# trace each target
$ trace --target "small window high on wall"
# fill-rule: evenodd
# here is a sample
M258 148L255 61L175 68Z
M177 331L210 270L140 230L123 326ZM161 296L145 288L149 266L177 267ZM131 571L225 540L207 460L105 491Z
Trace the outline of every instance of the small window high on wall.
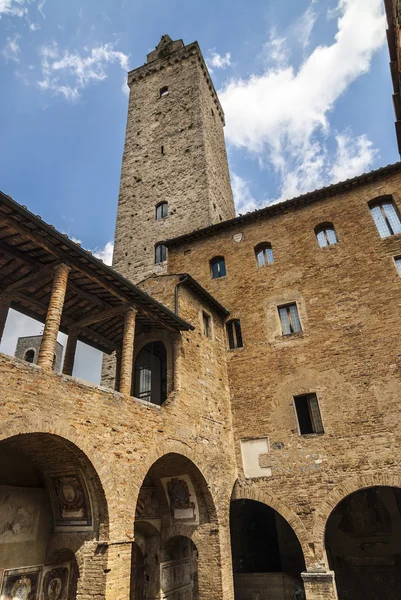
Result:
M312 434L322 434L324 431L318 400L315 393L310 394L295 396L294 400L300 435Z
M163 97L168 95L169 94L169 90L168 86L162 86L164 87L160 88L160 97Z
M168 202L165 201L160 203L156 206L156 220L160 220L164 219L168 217Z
M265 242L258 244L255 248L255 254L257 261L258 266L261 267L265 265L265 264L269 264L274 262L274 257L272 248L271 243Z
M226 268L225 261L224 257L220 256L216 257L215 257L210 261L211 275L213 279L215 279L220 278L226 276Z
M394 259L395 265L399 275L400 275L401 278L401 256L396 256L398 257L394 257Z
M234 319L227 322L226 327L229 345L229 349L242 348L243 346L242 335L240 321L239 319Z
M157 244L155 247L155 264L160 264L166 262L167 258L167 248L165 245L161 244Z
M334 227L333 223L323 223L315 227L315 232L318 243L321 248L324 247L337 244L338 241Z
M398 210L393 200L392 196L388 195L374 200L369 203L369 207L374 221L381 238L387 237L396 234L401 233L401 222Z
M282 330L282 335L289 335L302 332L302 329L296 302L282 306L278 307L279 314Z
M35 355L35 351L32 349L30 349L26 351L24 355L24 360L30 363L33 363L34 361Z

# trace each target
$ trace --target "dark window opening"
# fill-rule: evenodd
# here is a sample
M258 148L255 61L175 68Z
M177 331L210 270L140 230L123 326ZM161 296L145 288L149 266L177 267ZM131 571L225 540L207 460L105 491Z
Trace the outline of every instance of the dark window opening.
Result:
M161 149L161 154L164 155L164 147L162 144Z
M324 430L319 407L318 400L316 394L308 394L294 397L295 406L298 420L299 430L301 435L310 434L320 434L324 433Z
M156 220L160 220L168 217L168 202L164 201L165 202L160 202L156 207Z
M323 223L314 228L315 234L320 248L324 247L337 244L338 241L337 238L334 227L332 223Z
M165 86L160 89L160 97L163 97L169 94L169 91L168 86Z
M203 335L206 337L211 338L212 336L212 330L211 319L210 315L202 311L202 315Z
M399 256L394 258L395 264L399 275L401 276L401 256Z
M35 351L31 349L25 352L24 359L27 362L32 364L34 361L35 355Z
M160 264L166 262L167 258L167 249L165 245L161 244L157 244L155 248L155 264Z
M239 319L235 319L227 322L226 327L230 349L241 348L243 347L242 335L240 321Z
M401 233L401 222L398 210L391 196L384 196L383 198L377 199L369 203L370 210L378 231L381 238L387 237L396 234Z
M212 278L220 278L226 276L226 268L225 261L224 257L218 256L219 257L214 257L210 262L211 274Z
M255 254L257 261L259 267L266 265L264 264L269 264L274 262L274 257L272 247L270 243L267 242L259 244L255 247Z
M167 355L165 345L161 342L151 342L144 347L139 353L135 362L134 381L134 396L160 406L167 399Z
M278 307L282 330L282 335L289 335L302 332L301 324L296 303L292 303L287 305Z

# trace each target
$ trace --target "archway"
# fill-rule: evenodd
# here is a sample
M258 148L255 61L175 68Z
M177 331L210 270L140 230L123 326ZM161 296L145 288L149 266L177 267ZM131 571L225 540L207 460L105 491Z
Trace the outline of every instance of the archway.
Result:
M167 354L165 345L160 341L152 341L144 346L140 351L136 357L134 370L133 393L134 397L142 399L157 405L161 405L167 399Z
M219 561L220 551L215 507L207 484L202 474L192 461L182 455L175 453L169 453L157 460L148 471L140 490L137 503L134 527L135 541L144 557L143 583L144 589L142 600L149 600L160 597L175 600L203 600L216 598L221 587L221 571ZM131 600L140 600L132 591L135 586L132 580L138 581L138 570L133 568L131 572ZM133 548L133 553L137 554L137 550Z
M304 590L301 576L301 572L305 571L305 562L301 546L293 530L286 520L274 509L258 501L246 499L240 499L231 501L230 518L230 525L235 596L235 600L249 600L254 597L260 600L285 600L289 598L299 600L304 599Z
M327 522L325 540L327 557L331 568L335 573L339 600L364 600L391 599L401 597L401 489L387 486L377 486L356 491L343 499L332 512Z
M108 527L108 517L106 501L99 479L88 458L72 443L58 436L44 433L32 433L14 436L0 442L0 564L4 572L0 593L0 597L12 597L18 587L28 598L75 600L79 584L79 568L76 557L85 543L98 539L100 534L106 534ZM105 566L98 562L100 589Z

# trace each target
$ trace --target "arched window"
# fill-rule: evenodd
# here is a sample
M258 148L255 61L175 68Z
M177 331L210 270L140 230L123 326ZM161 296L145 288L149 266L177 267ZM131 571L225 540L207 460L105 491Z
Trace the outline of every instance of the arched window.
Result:
M401 222L399 213L391 195L387 195L369 202L369 207L373 218L381 238L387 237L396 234L401 233Z
M30 349L26 351L24 355L24 360L30 363L33 363L34 361L35 355L35 351L32 349Z
M167 394L167 355L165 346L162 342L156 341L148 344L140 351L135 361L134 380L134 396L160 406L166 400Z
M167 258L167 248L165 245L161 244L157 244L155 247L155 264L160 264L166 262Z
M224 257L220 256L216 256L218 257L214 257L210 262L210 264L211 274L212 278L220 278L226 276L226 268L225 261Z
M169 91L168 86L162 86L164 87L160 88L160 97L163 97L169 94Z
M164 201L156 205L156 219L157 221L168 217L168 202Z
M242 348L243 346L242 335L240 321L239 319L234 319L226 322L226 327L229 345L229 349Z
M325 247L330 245L334 245L338 242L333 223L322 223L315 227L314 229L318 243L320 247Z
M272 248L271 244L267 242L259 243L255 248L255 254L257 261L259 267L264 266L265 264L274 263L274 257Z

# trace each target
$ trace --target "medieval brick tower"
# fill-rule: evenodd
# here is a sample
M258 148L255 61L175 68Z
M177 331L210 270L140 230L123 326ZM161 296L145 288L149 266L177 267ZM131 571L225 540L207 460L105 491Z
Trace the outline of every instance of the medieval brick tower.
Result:
M234 217L235 212L230 182L223 130L224 114L197 42L184 46L182 40L173 41L165 34L155 50L148 55L146 64L130 72L128 76L130 91L125 146L123 157L114 250L114 268L131 280L137 282L152 274L163 274L166 269L166 249L159 242Z

